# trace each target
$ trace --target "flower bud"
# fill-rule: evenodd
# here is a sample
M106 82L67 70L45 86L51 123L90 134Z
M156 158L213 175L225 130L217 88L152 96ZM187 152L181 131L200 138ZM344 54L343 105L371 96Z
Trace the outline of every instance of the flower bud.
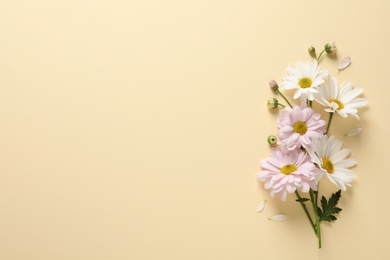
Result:
M277 91L279 87L276 81L275 80L271 80L270 82L269 80L269 85L271 89L275 92Z
M330 54L335 53L337 50L337 48L334 42L330 42L332 43L327 43L324 48L327 53Z
M268 99L267 104L268 108L272 109L276 109L277 108L279 103L277 99L275 98L270 98L272 99Z
M316 51L314 46L310 45L308 48L308 52L311 57L316 58Z
M273 146L277 144L277 137L273 135L270 135L267 140L270 145Z

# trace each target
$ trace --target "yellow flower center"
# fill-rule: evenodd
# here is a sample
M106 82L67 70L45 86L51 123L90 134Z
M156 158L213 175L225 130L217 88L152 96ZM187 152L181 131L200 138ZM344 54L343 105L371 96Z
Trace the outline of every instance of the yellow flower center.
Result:
M344 108L344 105L340 100L336 99L330 99L329 102L330 103L334 102L338 104L338 106L337 110L340 110Z
M299 121L297 121L293 126L294 132L301 134L299 135L305 134L307 130L307 126L305 122Z
M325 157L326 158L322 158L323 167L327 172L331 174L332 173L334 172L334 166L330 159Z
M301 78L298 82L299 86L302 88L307 88L311 86L312 84L312 79L307 77L305 77Z
M297 170L296 166L292 164L287 164L283 166L280 170L280 172L286 175L288 175Z

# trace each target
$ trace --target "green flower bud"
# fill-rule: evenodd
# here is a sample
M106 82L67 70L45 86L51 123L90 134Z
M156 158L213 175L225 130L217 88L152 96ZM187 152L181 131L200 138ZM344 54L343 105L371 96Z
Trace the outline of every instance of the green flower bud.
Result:
M270 135L267 140L270 145L273 146L277 144L277 137L273 135Z
M279 103L277 99L275 98L270 98L272 99L268 99L267 104L268 108L272 109L276 109L277 108Z
M327 53L330 54L335 53L337 50L337 48L334 42L330 43L327 43L324 48Z
M311 57L316 58L316 52L315 47L311 45L311 46L308 47L308 52Z

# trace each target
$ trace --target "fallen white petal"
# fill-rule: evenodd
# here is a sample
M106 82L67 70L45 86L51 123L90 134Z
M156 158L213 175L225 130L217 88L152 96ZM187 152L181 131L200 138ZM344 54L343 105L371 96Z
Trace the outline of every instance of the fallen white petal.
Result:
M353 129L345 135L349 136L354 136L359 134L362 130L362 128L356 128L354 129Z
M351 58L349 57L347 57L343 59L340 64L338 68L338 71L345 69L351 62Z
M264 200L258 205L257 210L257 212L260 213L265 208L266 200Z
M283 214L278 214L280 215L276 215L270 218L268 218L268 220L277 221L283 221L287 220L288 216L287 218L287 215Z

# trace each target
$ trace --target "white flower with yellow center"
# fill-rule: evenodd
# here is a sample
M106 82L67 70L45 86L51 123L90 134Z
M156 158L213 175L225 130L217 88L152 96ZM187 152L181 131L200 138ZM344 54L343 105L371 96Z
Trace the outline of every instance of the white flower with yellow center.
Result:
M348 149L341 149L342 145L342 141L336 139L333 135L329 137L326 134L314 142L315 150L307 150L311 158L312 162L316 163L319 167L317 176L316 177L316 182L318 183L322 177L324 175L341 190L346 190L346 185L351 186L352 177L353 178L357 176L353 171L349 169L357 163L355 159L347 158L350 152Z
M364 98L356 98L361 94L363 90L362 88L353 89L353 84L348 81L344 83L339 92L337 80L333 77L329 76L328 81L329 88L327 89L325 85L323 85L318 88L318 92L314 96L315 100L321 104L326 107L325 111L332 113L336 112L343 117L347 117L349 114L358 120L361 120L357 114L357 108L365 107L368 103L368 100Z
M284 79L279 88L287 90L292 89L296 89L294 96L294 100L302 96L310 100L313 100L313 94L318 93L316 87L317 87L324 83L323 79L329 72L325 70L319 71L317 60L315 60L311 63L309 62L303 63L299 61L294 66L290 66L287 70L289 75Z

